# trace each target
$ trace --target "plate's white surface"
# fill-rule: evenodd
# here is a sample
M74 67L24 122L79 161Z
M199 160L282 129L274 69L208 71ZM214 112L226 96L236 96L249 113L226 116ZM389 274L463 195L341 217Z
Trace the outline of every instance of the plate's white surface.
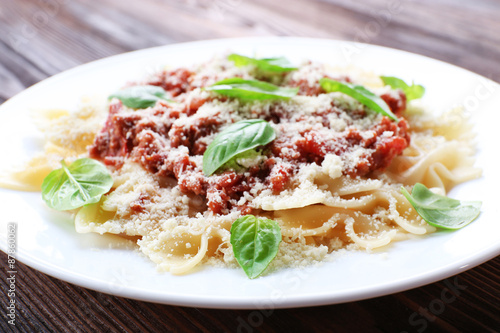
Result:
M18 259L36 269L66 281L107 293L143 300L179 305L222 308L278 308L330 304L375 297L424 285L464 271L500 254L500 209L498 191L500 185L497 136L500 119L500 85L465 70L428 58L400 51L375 46L328 40L293 38L251 38L207 41L173 45L123 54L83 65L50 78L24 91L0 106L0 141L2 166L25 159L40 148L36 139L40 137L29 124L28 110L46 108L73 108L83 95L101 94L106 95L132 79L139 78L164 65L177 66L195 64L226 51L262 56L285 56L295 63L310 59L341 66L352 65L381 74L397 76L409 81L414 80L428 88L424 102L440 110L464 103L476 127L478 148L477 165L483 169L483 178L455 187L450 196L462 199L483 201L482 213L478 220L463 229L453 232L439 232L425 237L396 243L374 254L354 253L339 257L318 267L287 269L253 280L247 279L242 270L204 267L189 275L177 276L157 272L153 263L139 253L132 244L117 237L88 234L77 234L74 230L71 217L64 213L53 212L44 206L39 193L26 193L0 189L0 249L6 250L7 222L18 222Z

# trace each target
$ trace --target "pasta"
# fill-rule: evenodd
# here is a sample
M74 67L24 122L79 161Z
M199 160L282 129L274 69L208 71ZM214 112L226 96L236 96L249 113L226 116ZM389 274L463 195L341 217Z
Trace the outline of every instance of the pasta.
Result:
M37 119L47 138L45 152L36 157L24 170L13 174L8 186L26 190L39 188L42 180L61 158L69 162L88 155L107 165L113 176L113 188L97 203L84 206L75 213L75 226L78 233L109 233L136 237L138 246L160 269L176 274L190 272L202 263L229 266L237 266L230 240L231 225L239 217L249 213L277 221L281 229L282 243L272 267L304 265L326 260L330 254L341 249L374 249L413 235L424 235L435 231L416 212L400 191L400 187L421 183L443 195L455 185L480 176L481 171L474 167L471 127L459 108L434 118L416 101L407 103L404 93L384 85L377 76L358 71L331 69L324 65L308 62L293 71L264 76L253 66L238 66L225 58L217 58L192 69L165 70L135 85L162 86L169 100L160 99L150 107L133 110L115 98L106 103L94 104L87 101L76 112L54 111L45 113ZM231 124L245 119L265 119L277 133L275 141L246 155L239 155L234 164L210 176L202 173L203 153L218 133ZM281 86L299 88L299 94L291 98L246 102L220 95L206 88L221 80L234 77L248 79L261 79ZM340 92L325 93L317 82L324 76L363 85L387 102L391 109L401 120L397 123L380 114L371 112L360 102Z

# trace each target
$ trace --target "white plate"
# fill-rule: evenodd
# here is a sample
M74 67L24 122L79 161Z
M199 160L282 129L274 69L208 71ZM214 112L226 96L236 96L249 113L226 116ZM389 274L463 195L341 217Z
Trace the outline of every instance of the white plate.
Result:
M310 59L341 66L352 64L379 74L392 75L422 84L428 89L424 101L440 110L458 104L465 104L476 126L478 147L477 164L484 171L483 178L456 187L451 194L455 198L483 201L482 213L478 220L463 229L453 232L438 232L429 236L395 243L381 251L371 254L354 252L318 266L304 269L287 269L252 280L247 279L242 270L205 267L189 275L177 276L157 272L153 263L139 253L132 244L117 237L75 233L71 217L64 213L52 212L44 206L38 193L25 193L0 189L1 226L0 247L6 251L7 222L17 222L18 259L28 265L54 277L85 287L107 293L142 300L178 305L220 308L281 308L330 304L370 298L421 286L460 273L500 254L500 232L498 194L500 183L497 160L498 148L496 137L500 120L500 85L455 66L421 56L382 47L328 40L293 38L250 38L206 41L166 46L119 55L84 65L49 78L12 98L0 107L0 141L2 165L25 159L40 148L36 140L39 136L27 122L29 109L49 107L72 108L82 95L108 94L130 80L141 76L163 65L177 66L195 64L226 51L262 56L285 56L295 63Z

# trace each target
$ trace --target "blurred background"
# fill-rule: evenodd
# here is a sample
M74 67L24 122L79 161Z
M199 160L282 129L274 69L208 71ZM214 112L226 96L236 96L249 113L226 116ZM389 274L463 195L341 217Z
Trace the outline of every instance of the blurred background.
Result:
M140 1L124 0L0 0L0 103L29 86L59 72L90 61L133 50L181 42L231 37L260 36L294 36L327 38L381 45L424 55L454 64L500 82L500 0L367 0L363 1L335 0L295 0L283 1L261 0L144 0ZM500 256L451 279L401 293L358 302L314 308L276 310L269 313L241 310L213 310L177 307L136 301L115 297L78 287L49 277L19 263L18 324L15 328L2 323L0 331L29 332L87 332L90 326L111 332L120 331L145 332L151 331L250 332L262 331L281 332L308 331L373 332L489 332L500 331ZM425 312L440 300L450 283L462 286L455 300L436 312ZM0 288L6 291L5 272L2 268ZM0 262L6 263L6 255L0 252Z
M112 0L89 1L77 0L2 0L0 7L0 52L2 59L0 74L1 91L0 98L4 100L28 86L44 78L83 63L120 53L154 46L205 39L251 36L297 36L327 38L362 42L397 48L443 60L479 73L500 82L500 2L496 0L424 0L420 1L402 0L370 0L362 1L340 0L297 0L281 1L259 0L150 0L134 1Z

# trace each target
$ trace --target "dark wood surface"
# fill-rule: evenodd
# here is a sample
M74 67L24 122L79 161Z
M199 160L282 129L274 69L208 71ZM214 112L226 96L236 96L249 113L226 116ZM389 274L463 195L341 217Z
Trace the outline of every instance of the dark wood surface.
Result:
M285 1L201 0L169 1L155 0L135 1L113 0L88 1L50 0L2 0L0 4L0 103L25 88L49 76L89 61L131 50L179 42L227 37L287 35L353 40L392 47L433 57L471 70L500 82L500 0L443 0L433 1L385 0L352 1L332 0L322 1L300 0ZM63 282L18 263L17 315L15 328L8 324L6 314L8 284L6 255L0 252L1 271L0 332L31 332L161 332L165 331L238 332L264 331L275 332L403 332L431 332L435 331L466 332L500 332L500 256L457 276L419 288L379 298L331 306L277 310L267 313L248 310L223 310L188 308L149 303L111 296ZM454 288L455 294L447 293Z

